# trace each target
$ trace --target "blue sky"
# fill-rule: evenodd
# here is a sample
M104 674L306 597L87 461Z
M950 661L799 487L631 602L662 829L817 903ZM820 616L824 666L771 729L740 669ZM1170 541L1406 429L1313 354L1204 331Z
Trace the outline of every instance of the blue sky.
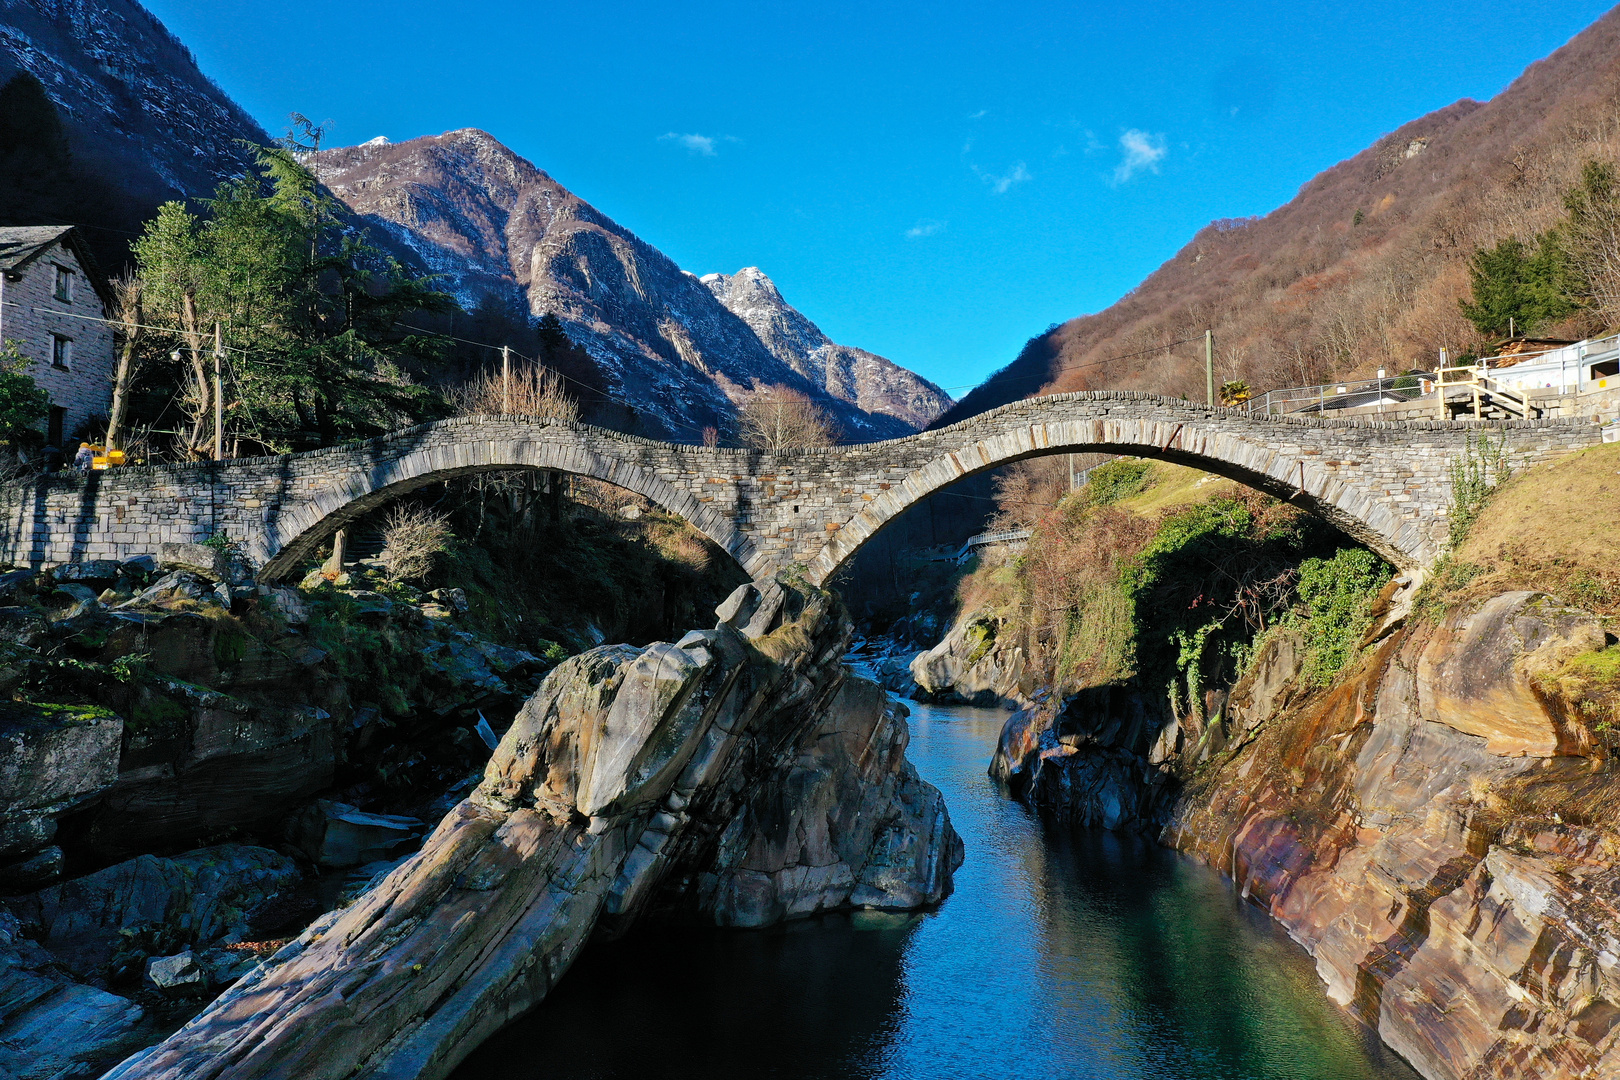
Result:
M697 274L758 265L835 340L884 354L945 386L964 388L1003 364L1048 324L1109 306L1213 219L1262 214L1286 202L1308 178L1401 124L1465 96L1485 100L1608 9L1606 0L1480 0L1453 2L1032 4L957 3L587 3L515 2L144 0L194 50L204 70L275 134L293 109L332 122L334 145L480 126Z

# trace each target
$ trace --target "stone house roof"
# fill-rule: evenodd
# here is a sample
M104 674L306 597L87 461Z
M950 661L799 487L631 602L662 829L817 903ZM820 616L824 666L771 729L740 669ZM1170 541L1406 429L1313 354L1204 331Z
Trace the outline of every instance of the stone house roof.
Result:
M113 299L108 282L77 228L73 226L45 225L41 226L0 226L0 273L15 276L59 241L70 249L101 300L105 311L110 314L113 309Z

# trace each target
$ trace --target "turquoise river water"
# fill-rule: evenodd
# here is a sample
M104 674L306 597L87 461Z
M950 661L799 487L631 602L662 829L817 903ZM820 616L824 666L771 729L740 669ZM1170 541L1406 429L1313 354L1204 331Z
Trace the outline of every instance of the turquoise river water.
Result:
M588 949L547 1002L485 1043L457 1072L455 1080L757 1080L927 1080L982 1077L1206 1080L1416 1080L1417 1074L1326 997L1309 959L1264 913L1241 900L1223 877L1144 840L1051 828L1000 792L985 774L1004 712L912 705L910 756L923 776L941 789L968 851L953 894L938 911L920 916L840 915L754 932L649 930Z

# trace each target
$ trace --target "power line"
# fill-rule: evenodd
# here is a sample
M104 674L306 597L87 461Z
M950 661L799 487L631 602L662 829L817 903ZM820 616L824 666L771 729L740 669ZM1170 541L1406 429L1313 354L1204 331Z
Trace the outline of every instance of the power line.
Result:
M1195 338L1181 339L1131 353L1122 354L1080 364L1062 365L1055 368L1049 368L1045 374L1010 376L997 380L1001 382L1028 381L1034 379L1052 381L1060 372L1096 367L1122 360L1149 355L1167 350L1181 344L1191 343L1204 340L1201 336ZM991 379L998 379L997 375L993 375L977 384L965 384L940 388L946 390L981 387L988 385Z
M145 324L138 324L62 311L52 308L33 307L10 301L4 301L4 306L28 309L37 313L53 315L100 323L118 328L126 328L141 329L170 334L183 334L183 331L173 327L167 327ZM247 354L250 350L223 344L222 348Z

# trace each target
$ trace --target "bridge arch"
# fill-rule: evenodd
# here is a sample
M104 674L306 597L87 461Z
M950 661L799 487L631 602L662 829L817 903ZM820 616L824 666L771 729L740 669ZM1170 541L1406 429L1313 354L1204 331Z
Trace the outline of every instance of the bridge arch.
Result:
M758 571L759 557L751 537L726 515L694 498L691 492L658 474L660 470L568 438L508 438L473 440L449 445L434 439L406 451L374 453L370 465L346 470L342 480L323 487L305 499L290 502L261 535L248 539L248 555L261 565L260 580L272 581L286 577L312 556L337 530L410 491L435 483L488 472L531 470L562 473L604 481L646 498L662 509L677 514L752 573ZM572 425L538 423L565 433Z
M940 446L926 461L870 500L831 536L808 566L811 581L829 582L868 540L915 505L959 480L1023 460L1066 453L1107 453L1171 461L1222 476L1309 510L1402 569L1424 568L1440 554L1450 485L1449 462L1479 425L1463 423L1352 421L1295 417L1261 417L1142 394L1074 393L1017 402L928 435L939 435ZM1156 408L1144 414L1061 419L1061 403L1132 399L1155 402Z

